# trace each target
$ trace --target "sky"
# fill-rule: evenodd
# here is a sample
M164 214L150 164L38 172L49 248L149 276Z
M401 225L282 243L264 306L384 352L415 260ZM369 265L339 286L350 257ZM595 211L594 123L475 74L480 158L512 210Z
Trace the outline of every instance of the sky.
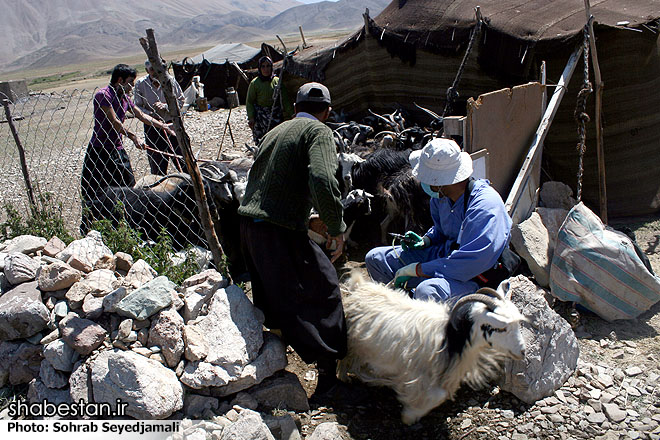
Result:
M339 0L297 0L303 3L309 4L310 3L316 3L322 1L331 1L335 2Z

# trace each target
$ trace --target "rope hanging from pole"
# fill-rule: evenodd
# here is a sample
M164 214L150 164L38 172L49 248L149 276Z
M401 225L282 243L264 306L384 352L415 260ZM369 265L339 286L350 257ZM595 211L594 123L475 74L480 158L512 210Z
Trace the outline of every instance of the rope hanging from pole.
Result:
M459 95L457 88L471 52L473 48L474 43L481 34L481 29L483 21L479 6L475 7L476 20L476 24L472 31L469 43L458 71L453 83L447 90L445 107L441 116L445 117L448 113L452 111L452 107Z
M577 102L574 114L575 119L577 123L578 139L577 149L579 156L577 178L577 201L580 202L582 195L582 186L584 170L584 156L586 149L586 124L590 121L590 117L586 112L586 103L589 96L593 91L592 85L589 79L589 55L590 45L589 26L593 16L585 26L583 32L583 57L584 71L582 87L577 96Z

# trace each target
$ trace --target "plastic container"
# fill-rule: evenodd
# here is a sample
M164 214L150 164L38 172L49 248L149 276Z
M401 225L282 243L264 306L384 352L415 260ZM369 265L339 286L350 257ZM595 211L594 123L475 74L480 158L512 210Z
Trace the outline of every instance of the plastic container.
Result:
M238 96L234 88L230 87L226 89L227 100L227 104L228 108L234 108L239 106L239 101Z

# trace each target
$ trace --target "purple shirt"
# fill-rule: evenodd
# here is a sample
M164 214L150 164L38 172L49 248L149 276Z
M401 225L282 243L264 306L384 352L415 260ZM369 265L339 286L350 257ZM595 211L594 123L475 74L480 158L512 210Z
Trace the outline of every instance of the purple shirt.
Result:
M119 121L123 123L125 119L127 110L132 109L134 105L130 98L125 95L121 98L121 102L112 86L109 85L98 90L94 97L94 127L90 145L94 147L104 147L106 148L114 146L118 149L123 149L122 139L119 133L114 128L101 107L112 107Z

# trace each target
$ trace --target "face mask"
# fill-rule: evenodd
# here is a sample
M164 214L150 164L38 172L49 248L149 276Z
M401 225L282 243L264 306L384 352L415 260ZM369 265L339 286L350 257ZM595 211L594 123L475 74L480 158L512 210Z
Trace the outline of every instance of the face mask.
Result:
M430 185L424 183L420 183L422 188L430 197L435 198L439 198L441 197L439 192L436 192L431 189Z

